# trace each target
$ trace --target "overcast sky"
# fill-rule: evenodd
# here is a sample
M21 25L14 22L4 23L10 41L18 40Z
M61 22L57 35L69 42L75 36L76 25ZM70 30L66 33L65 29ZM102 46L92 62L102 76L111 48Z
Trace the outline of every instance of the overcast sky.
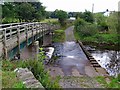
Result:
M90 10L88 11L92 11L92 4L94 4L94 12L101 12L106 10L107 9L111 11L118 11L118 3L120 0L40 0L40 2L42 2L45 7L46 5L46 10L49 11L54 11L56 9L60 9L66 11L74 11L78 12L76 11L82 12L80 11L85 11L85 9Z

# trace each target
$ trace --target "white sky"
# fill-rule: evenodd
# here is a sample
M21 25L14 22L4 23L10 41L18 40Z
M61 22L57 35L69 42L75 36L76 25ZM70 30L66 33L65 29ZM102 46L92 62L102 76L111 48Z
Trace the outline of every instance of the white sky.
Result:
M60 9L66 11L79 11L77 12L85 11L85 9L90 10L88 11L92 11L92 5L94 2L94 12L99 12L106 11L107 8L109 11L115 11L113 10L118 11L118 3L120 0L41 0L39 1L43 3L43 6L46 6L46 10L49 11L54 11L56 9Z

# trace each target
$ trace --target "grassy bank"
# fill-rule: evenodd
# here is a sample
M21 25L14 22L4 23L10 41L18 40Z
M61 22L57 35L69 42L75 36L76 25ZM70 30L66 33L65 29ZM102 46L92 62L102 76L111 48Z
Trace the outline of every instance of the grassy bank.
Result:
M22 82L17 79L16 74L15 72L11 71L3 71L2 74L2 88L25 88L25 86Z
M45 69L43 62L44 58L45 60L44 52L41 51L39 55L38 56L38 60L27 60L21 61L23 60L15 61L2 60L2 82L3 80L2 84L2 88L25 88L22 82L17 79L16 77L16 73L12 72L17 68L28 68L31 72L32 70L32 72L37 80L47 89L45 90L51 90L51 88L57 88L59 89L60 87L58 81L60 80L58 79L57 78L53 80L51 76L49 74Z
M64 42L65 38L65 31L63 30L56 30L54 31L53 42Z
M119 90L120 88L120 84L119 86L120 82L120 74L117 78L111 77L109 77L109 80L105 80L107 79L103 76L100 76L96 77L96 79L100 84L106 88L118 88L115 90Z
M40 22L47 23L58 23L58 19L45 19Z
M100 34L98 33L94 35L90 36L81 36L78 32L74 31L75 37L77 40L81 40L82 42L89 43L103 44L108 45L117 45L119 42L118 38L118 34L104 34L106 33Z
M3 61L2 70L2 88L25 88L25 84L24 86L23 82L19 81L16 76L16 74L17 73L13 72L15 68L20 68L18 67L27 68L32 71L32 72L37 80L39 80L42 85L48 90L51 88L60 88L59 83L58 85L58 80L57 78L53 80L52 79L52 78L47 71L45 71L43 63L39 61L35 60L29 60L25 61L16 61L18 62L14 61L10 62L12 61ZM9 65L7 64L8 62L9 64Z
M101 46L101 45L105 46L109 45L107 46L114 46L118 45L119 41L118 37L120 37L120 35L118 34L116 29L114 29L116 28L112 29L112 33L110 27L106 26L105 28L103 25L101 29L99 26L99 24L98 24L87 22L84 20L79 18L79 19L76 20L74 24L75 26L74 31L75 37L77 40L81 40L84 44L84 41L86 44L86 42L91 44L92 43L97 43L95 44Z

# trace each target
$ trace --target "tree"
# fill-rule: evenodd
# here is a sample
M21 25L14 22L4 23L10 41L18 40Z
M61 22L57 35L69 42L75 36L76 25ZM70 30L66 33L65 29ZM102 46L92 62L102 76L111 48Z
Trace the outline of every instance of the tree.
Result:
M109 29L110 33L116 33L120 30L118 30L119 23L119 19L118 16L119 18L118 14L119 16L118 12L115 12L111 13L107 20L107 22Z
M85 12L83 14L83 19L88 22L93 23L94 21L94 19L93 14L89 11L85 10Z
M55 10L55 14L59 20L60 24L63 26L66 24L65 21L68 17L68 16L67 12L66 12L62 10Z
M83 13L81 12L77 12L75 17L77 18L75 19L82 18L83 20Z
M19 5L19 12L18 10L19 15L22 20L29 21L33 20L33 15L32 15L35 11L35 10L32 6L31 4L27 3L21 3L23 4Z
M46 13L45 8L46 7L42 6L42 4L43 3L39 2L39 0L34 0L37 2L28 2L34 7L35 11L33 14L33 17L37 19L38 20L44 19L46 16L47 11Z
M15 3L9 2L4 2L6 3L2 4L2 22L6 23L13 22L14 22L14 18L15 19L17 15L16 8L14 4Z
M106 15L105 17L102 13L97 13L93 16L95 16L95 21L97 24L101 32L102 31L106 31L104 30L108 31L107 19Z
M23 2L6 2L3 4L2 5L2 23L6 23L17 22L14 20L18 20L19 18L19 21L40 21L40 20L45 18L46 17L46 13L44 5L43 7L41 2L38 1L40 0L33 0L36 2L29 2L26 0L25 0L24 4Z

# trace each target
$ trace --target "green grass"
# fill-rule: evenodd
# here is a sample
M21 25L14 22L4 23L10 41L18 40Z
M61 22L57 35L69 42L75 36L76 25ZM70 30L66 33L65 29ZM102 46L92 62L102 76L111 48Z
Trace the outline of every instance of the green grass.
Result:
M110 81L111 82L107 83L105 77L103 76L99 76L97 77L96 78L96 79L100 84L106 88L119 88L120 90L120 82L119 75L117 78L111 77L109 77Z
M47 23L51 23L49 22L54 23L56 22L57 24L58 20L59 19L45 19L40 22Z
M65 40L65 31L63 30L56 30L54 31L53 42L64 42Z
M2 84L3 88L22 88L26 87L16 78L16 73L13 72L14 69L15 71L15 69L20 67L23 68L27 68L32 71L32 72L37 80L39 80L44 87L48 89L46 90L49 90L51 88L60 88L58 81L59 83L59 79L57 79L57 78L53 80L49 73L46 71L44 66L43 61L45 57L44 52L43 53L42 49L40 49L41 51L39 55L38 56L38 60L27 60L21 61L23 60L16 61L2 60L2 74L3 72L2 79L3 83Z
M106 78L102 76L98 76L97 78L96 76L96 80L104 87L107 87L107 83L105 79Z
M20 81L17 79L16 74L15 72L11 71L2 71L2 88L25 88L24 84Z
M97 34L90 36L85 36L87 37L80 35L77 31L76 33L74 29L74 34L76 39L79 40L81 40L83 42L92 42L101 43L114 44L118 44L119 40L118 39L118 35L116 34L104 34L106 33L102 34Z

